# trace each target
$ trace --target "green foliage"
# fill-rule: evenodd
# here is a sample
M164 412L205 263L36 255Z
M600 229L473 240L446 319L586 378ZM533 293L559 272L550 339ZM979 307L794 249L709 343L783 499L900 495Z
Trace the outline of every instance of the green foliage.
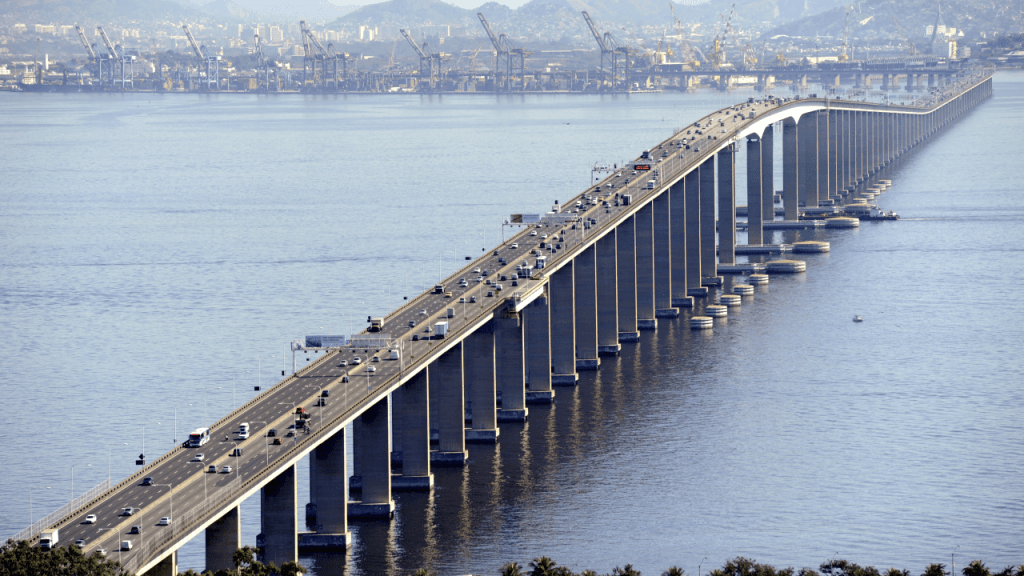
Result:
M933 563L928 566L923 573L922 576L950 576L946 570L944 564L938 563Z
M793 568L787 568L778 570L772 566L758 563L754 560L742 557L738 557L729 561L720 569L714 570L710 573L714 576L793 576L795 573Z
M963 576L991 576L991 572L981 560L975 560L962 569Z
M114 576L118 573L119 565L116 561L109 560L97 553L87 556L76 546L60 547L47 551L23 541L8 540L5 544L0 545L0 576Z
M599 576L596 572L592 570L587 569L585 570L578 575L580 576Z
M428 571L428 570L424 568L420 568L415 572L413 576L436 576L434 572Z
M557 565L553 560L545 556L534 559L530 564L531 570L530 576L554 576L554 570Z
M798 573L798 576L819 576L818 572L810 568L801 568ZM908 576L910 575L905 575Z
M878 570L873 567L862 567L857 564L840 559L841 560L832 560L823 563L818 567L824 576L881 576Z
M906 569L902 570L892 567L886 571L885 576L910 576L910 571Z
M676 566L673 566L668 569L662 573L662 576L685 576L683 569Z
M641 573L633 568L631 564L626 564L623 568L615 567L610 575L614 576L641 576Z
M522 566L516 562L509 562L504 565L501 570L500 576L524 576L522 570Z

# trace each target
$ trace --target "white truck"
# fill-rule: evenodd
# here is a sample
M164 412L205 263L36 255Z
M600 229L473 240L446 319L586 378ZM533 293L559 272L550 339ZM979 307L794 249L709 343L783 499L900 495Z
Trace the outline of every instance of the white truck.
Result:
M390 350L390 359L393 360L399 360L400 358L400 351L397 349L394 349Z
M441 322L437 322L434 327L434 337L437 339L444 339L447 333L449 326L448 321L443 321Z
M54 529L50 531L45 531L40 534L40 549L49 550L55 547L59 541L59 529Z

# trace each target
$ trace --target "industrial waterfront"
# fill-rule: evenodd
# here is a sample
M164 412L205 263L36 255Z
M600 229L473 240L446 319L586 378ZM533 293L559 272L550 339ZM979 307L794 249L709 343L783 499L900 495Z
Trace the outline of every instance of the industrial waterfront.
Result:
M75 166L75 181L64 171L22 160L26 185L17 223L61 221L56 205L79 204L74 220L29 243L46 225L11 234L11 263L49 262L62 281L44 291L12 284L7 290L25 315L32 315L32 295L72 290L61 302L87 301L89 317L60 327L63 341L89 342L69 360L69 383L93 372L92 392L123 386L153 390L152 406L104 402L85 417L101 439L86 448L58 430L49 443L74 453L97 452L76 466L80 483L94 485L104 450L118 454L123 477L126 448L104 448L108 438L135 442L139 425L151 426L149 440L168 447L169 413L180 397L181 432L197 425L200 399L215 398L224 413L232 376L244 378L251 389L255 359L283 353L282 342L310 331L346 331L338 325L383 312L430 281L435 256L450 273L459 257L495 243L500 217L576 193L594 161L628 157L672 132L663 119L682 125L721 104L706 97L652 95L627 99L546 98L490 103L415 99L381 106L347 98L331 102L297 97L254 126L253 105L205 99L206 110L158 101L146 112L121 113L153 104L147 97L118 97L119 109L108 98L61 112L84 138L98 122L165 141L157 158L128 153L142 144L117 143L112 154L81 141L96 162ZM978 371L1006 397L994 403L962 389L963 350L947 374L935 374L947 354L942 331L918 323L919 354L893 357L897 332L924 319L946 327L946 313L907 317L893 291L932 269L901 261L877 270L879 254L906 244L906 222L868 225L855 232L813 232L834 243L832 254L810 258L806 279L775 281L707 340L668 324L593 379L586 376L545 415L534 413L518 439L505 433L498 449L471 449L470 466L460 472L438 471L432 506L399 495L395 524L353 524L352 568L373 573L431 565L443 571L489 570L506 559L545 554L604 570L629 560L650 571L717 553L720 560L740 553L778 564L813 564L809 549L843 547L858 562L911 567L904 542L887 554L881 548L899 542L900 529L867 543L858 540L883 517L910 505L908 538L940 548L950 533L941 529L922 536L920 527L958 487L930 485L932 466L949 473L944 452L966 441L963 456L978 454L976 443L958 434L932 447L918 435L933 425L951 435L945 413L981 402L987 413L1020 404L985 352L1014 341L1013 325L978 350ZM942 195L956 174L928 186L904 178L973 117L915 155L879 203L908 215L900 189ZM90 229L89 212L104 229L96 251L82 259L55 242L78 225ZM966 415L954 432L991 433L983 447L1020 437L1016 430L993 430ZM857 427L894 438L885 414L914 427L886 452ZM888 467L907 466L913 491L871 490L879 482L889 486ZM977 112L996 124L1016 102L1002 100L998 97ZM217 145L222 129L237 145L240 129L252 135L244 152ZM85 264L101 282L67 283L63 276ZM651 567L622 556L640 549L623 534L640 535ZM24 380L42 380L34 360L11 367ZM45 144L37 126L9 126L30 136L25 150ZM1019 509L996 483L983 499ZM165 319L158 326L131 326L147 308ZM668 487L686 507L664 508L656 499ZM820 519L849 515L841 527L822 536ZM1020 232L1011 195L1009 218L998 237ZM949 144L949 156L963 157L969 131ZM157 278L167 272L186 283L166 292ZM32 283L47 276L37 265L16 277ZM923 199L911 213L948 214ZM858 274L841 256L867 253ZM788 534L772 529L780 517L801 527ZM949 285L927 286L946 307ZM41 466L54 476L45 485L60 485L60 464ZM18 336L3 339L32 346L42 335ZM985 539L976 554L997 566ZM581 542L622 542L582 552ZM945 556L921 548L919 564ZM1001 549L1010 562L1020 553L1009 543ZM1003 170L989 170L986 178L1016 178ZM68 197L76 189L96 196L87 209L85 196ZM852 313L865 314L863 327L848 322ZM243 508L243 523L251 529L255 514ZM253 229L263 229L260 242L245 241ZM364 143L377 141L382 152L366 153ZM937 176L934 162L916 180ZM196 304L216 318L195 318ZM313 558L325 568L340 556ZM921 286L914 282L916 308L922 305ZM152 223L168 236L149 238ZM28 117L41 104L24 101ZM38 470L39 459L25 460L26 469ZM976 493L978 480L958 484ZM57 500L40 487L35 498ZM352 159L353 170L337 163L339 157ZM465 506L436 505L454 497ZM853 411L832 412L844 400ZM18 329L39 325L26 317ZM906 449L916 458L892 458ZM188 130L176 119L190 114ZM763 498L749 498L760 483ZM24 249L44 251L27 259ZM124 413L144 414L130 423ZM986 507L974 516L994 517ZM885 297L867 288L886 287ZM222 366L238 363L237 375Z

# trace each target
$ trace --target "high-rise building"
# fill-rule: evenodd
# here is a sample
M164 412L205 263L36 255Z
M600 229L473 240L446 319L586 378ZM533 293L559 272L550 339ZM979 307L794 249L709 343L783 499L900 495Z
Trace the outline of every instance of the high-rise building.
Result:
M270 32L269 41L273 43L279 42L283 42L283 32L279 26L270 26Z

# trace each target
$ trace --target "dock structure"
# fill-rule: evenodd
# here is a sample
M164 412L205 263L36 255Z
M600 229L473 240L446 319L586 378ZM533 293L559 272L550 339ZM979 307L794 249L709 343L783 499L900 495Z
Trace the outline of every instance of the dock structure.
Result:
M354 339L354 345L328 349L317 359L213 424L203 447L179 447L145 466L140 472L26 529L18 537L34 541L41 531L57 527L68 542L86 539L85 552L101 547L116 552L123 540L139 539L120 553L126 570L138 574L176 574L176 551L192 538L205 534L207 570L230 568L231 553L241 546L239 506L245 499L260 495L263 560L277 564L297 560L299 549L342 549L350 545L349 518L391 518L395 512L393 490L432 490L434 466L467 466L468 442L500 442L502 424L527 420L530 404L555 402L559 386L578 386L580 371L601 369L602 359L619 353L623 344L638 342L721 283L721 273L800 273L806 263L785 259L764 265L736 263L737 254L770 250L764 246L765 223L774 221L772 141L781 123L784 217L789 222L823 203L842 205L882 181L906 156L993 95L990 74L963 74L941 94L913 105L897 106L816 98L749 101L713 112L671 136L637 159L441 282L441 289L419 295L383 319L380 331L388 337ZM310 455L309 533L299 530L296 464ZM736 246L736 196L746 196L749 244ZM741 141L747 148L746 191L736 192L735 156ZM154 525L169 516L169 525L146 529L146 537L124 535L132 524ZM346 464L346 433L352 433L354 469ZM239 440L234 432L247 421L253 437ZM84 524L86 514L98 515L100 523ZM153 486L142 486L143 477L153 477ZM699 329L715 322L702 316Z

